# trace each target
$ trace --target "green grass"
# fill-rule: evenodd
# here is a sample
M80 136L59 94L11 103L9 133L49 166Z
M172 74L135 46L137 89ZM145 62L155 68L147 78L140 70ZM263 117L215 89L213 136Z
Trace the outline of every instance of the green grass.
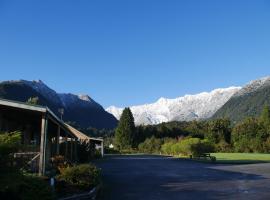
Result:
M211 156L215 156L217 160L216 163L239 164L246 164L259 163L270 162L270 154L252 153L211 153Z

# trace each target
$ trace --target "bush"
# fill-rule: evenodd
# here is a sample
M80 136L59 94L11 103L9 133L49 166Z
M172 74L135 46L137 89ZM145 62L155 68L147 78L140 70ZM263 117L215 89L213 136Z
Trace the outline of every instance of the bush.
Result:
M145 153L160 153L162 144L163 144L163 141L160 139L153 137L149 138L147 138L144 142L139 144L138 148L140 152Z
M191 155L196 156L205 153L213 152L214 150L214 146L206 140L202 140L198 138L187 138L180 141L176 143L171 142L163 144L162 147L162 152L166 154L173 155L180 155L189 156Z
M207 153L214 152L214 147L211 143L206 140L200 140L198 143L191 145L191 152L193 156L197 156L201 154Z
M73 165L70 162L66 160L64 156L60 155L57 155L51 158L52 170L56 170L56 173L60 173L65 169L68 167L70 167Z
M66 168L62 170L60 175L56 178L60 181L63 181L70 185L77 187L84 190L86 189L90 189L90 188L95 186L100 183L100 179L101 173L100 169L99 169L95 166L91 164L82 164L75 166Z
M40 177L28 175L23 174L17 171L15 171L11 173L10 172L6 174L2 173L0 179L1 177L0 186L0 199L29 200L50 200L55 199L52 191L50 185L49 187L48 181Z
M13 160L13 158L12 153L13 153L17 152L20 146L21 140L21 133L19 132L13 132L9 133L1 133L0 136L0 169L5 169Z

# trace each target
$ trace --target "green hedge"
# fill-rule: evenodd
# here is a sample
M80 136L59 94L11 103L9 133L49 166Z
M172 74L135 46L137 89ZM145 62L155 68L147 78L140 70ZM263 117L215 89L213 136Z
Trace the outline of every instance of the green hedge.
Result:
M49 185L49 181L37 176L27 175L21 173L17 171L12 171L14 172L9 171L8 173L2 172L0 174L0 199L4 199L25 200L51 200L55 199L55 197L51 188Z
M140 152L145 153L159 153L161 149L161 147L163 143L164 142L160 139L153 137L149 138L147 138L144 142L139 144L138 148Z
M90 189L90 188L95 186L100 183L101 170L96 167L95 165L91 164L82 164L80 165L75 166L71 167L68 167L62 170L60 175L57 177L58 181L63 181L68 184L72 186L78 187L80 189Z
M162 152L169 155L179 155L188 156L192 155L195 156L199 155L203 153L207 153L215 151L214 150L214 146L206 140L204 140L197 138L185 138L176 143L170 142L163 144L161 150L162 148Z

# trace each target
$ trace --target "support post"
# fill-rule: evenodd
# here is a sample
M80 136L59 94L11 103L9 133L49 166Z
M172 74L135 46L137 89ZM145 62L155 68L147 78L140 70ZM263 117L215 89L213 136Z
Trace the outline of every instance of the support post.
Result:
M101 156L104 157L104 144L102 140L101 143Z
M67 134L66 132L65 139L65 158L68 159L68 141Z
M75 153L75 162L79 161L78 160L77 147L78 143L78 139L75 139L75 147L74 145L75 151L74 149Z
M60 132L61 130L59 124L58 126L56 140L56 154L59 155L60 153Z
M2 131L3 118L1 112L0 115L0 131Z
M71 138L70 147L70 161L73 162L73 152L74 154L73 149L73 144L74 140L75 139Z
M46 151L47 135L47 118L46 114L44 114L42 115L41 126L41 131L40 148L40 152L39 169L39 175L43 175L45 174L46 160Z

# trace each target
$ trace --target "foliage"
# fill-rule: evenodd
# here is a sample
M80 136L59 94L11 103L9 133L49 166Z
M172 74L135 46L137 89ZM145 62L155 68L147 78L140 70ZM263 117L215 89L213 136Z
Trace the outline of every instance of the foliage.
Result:
M259 134L260 127L258 123L258 120L254 118L247 118L242 122L238 123L234 128L232 133L232 137L234 145L235 151L240 152L259 152L264 151L260 148L262 147L262 142L263 142L261 137Z
M255 118L259 116L265 104L266 104L270 105L270 87L267 85L266 87L262 87L258 90L243 95L235 96L228 101L227 101L225 105L220 108L214 115L212 118L215 119L221 118L225 117L230 119L232 122L237 123L243 120L247 117L255 117Z
M73 165L65 159L64 156L60 155L57 155L51 158L52 169L53 168L54 170L55 168L57 172L60 173L65 169L68 167L70 167Z
M268 105L265 105L259 118L259 121L263 127L264 126L266 129L270 128L270 109Z
M0 182L0 199L4 199L25 200L50 200L54 199L54 196L52 191L48 183L48 180L46 180L41 177L33 176L34 175L23 174L17 171L13 171L11 174L11 172L7 173L1 173L0 176L1 181Z
M163 153L171 155L180 155L187 156L192 155L196 156L203 153L208 153L213 151L214 149L213 145L209 142L207 140L203 140L199 138L185 138L175 143L171 142L166 143L162 145L162 149Z
M12 132L10 133L1 133L0 136L0 168L5 167L6 167L6 165L12 161L13 157L11 154L16 152L19 149L21 141L21 133L19 132Z
M32 105L38 105L39 103L39 97L30 97L27 101L26 103Z
M95 144L91 142L90 143L88 142L82 142L77 145L77 149L78 159L79 163L84 163L88 162L92 159L95 158L95 154L96 150L95 148Z
M162 145L161 150L164 154L169 155L173 155L173 149L172 148L175 143L176 142L167 142Z
M92 164L82 164L76 166L70 167L63 169L61 173L57 178L58 180L66 182L66 183L79 188L82 189L89 189L92 187L97 185L100 181L101 171L97 167Z
M115 145L118 149L122 150L125 149L129 149L133 147L134 147L135 142L136 132L134 121L134 119L131 111L129 108L125 108L122 114L119 122L115 132Z
M216 143L225 142L230 145L231 139L231 127L230 120L228 119L215 119L217 120L213 120L208 123L208 131L206 135L206 138L213 143L218 144Z
M145 153L160 153L161 147L163 143L163 140L158 138L155 138L153 135L151 138L147 138L144 142L139 144L138 148L140 152Z
M16 152L20 149L21 145L21 133L17 131L16 132L6 133L1 133L0 136L0 181L0 199L8 199L31 200L37 199L42 200L47 200L54 199L53 194L49 185L45 180L39 177L27 174L24 174L17 169L10 163L13 162L13 156L12 154Z

